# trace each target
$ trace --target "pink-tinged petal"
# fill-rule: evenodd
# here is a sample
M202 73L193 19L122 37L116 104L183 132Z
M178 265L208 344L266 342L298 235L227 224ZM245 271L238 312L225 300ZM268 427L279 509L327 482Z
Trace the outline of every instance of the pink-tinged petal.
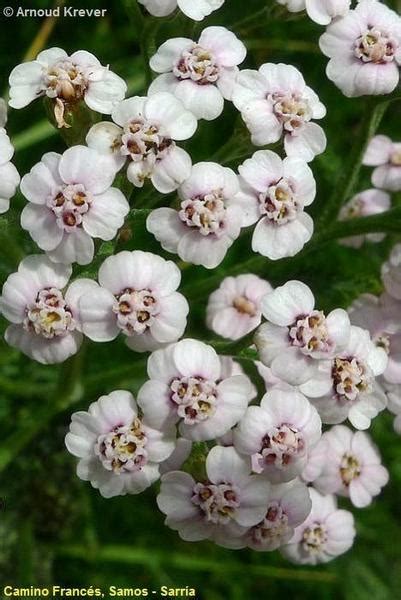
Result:
M295 220L279 226L264 218L257 224L252 237L252 247L253 251L274 260L292 256L300 252L306 243L311 239L313 232L313 220L307 213L300 213Z
M215 238L207 239L212 236L202 236L196 231L186 231L186 234L179 240L177 252L181 259L196 265L201 265L209 269L215 269L224 259L228 249L233 242L226 237L218 239Z
M173 67L185 50L189 50L193 45L194 42L189 38L177 37L168 40L162 44L151 58L149 63L152 70L158 73L166 73L172 70Z
M183 13L190 18L196 21L200 21L213 12L222 6L224 0L199 0L195 3L191 0L177 0L178 6Z
M80 321L81 319L79 305L79 301L83 294L93 291L97 291L99 288L98 284L93 280L86 278L79 278L70 284L65 294L65 300L68 306L72 312L73 316L76 321L78 329L81 331L81 325Z
M55 249L60 243L63 238L63 230L57 224L56 217L52 211L46 207L35 204L27 204L24 208L21 214L21 227L26 230L41 249L45 251L50 251Z
M148 360L147 370L149 378L153 380L158 380L169 384L174 378L179 376L180 374L176 366L174 359L174 345L172 345L163 350L158 350L152 353Z
M178 419L172 403L170 399L171 391L168 385L160 381L150 380L145 382L138 392L137 397L138 404L142 409L146 423L151 427L158 429L168 427L175 423Z
M221 364L218 356L213 348L202 342L191 339L185 339L174 345L173 350L174 362L180 374L184 376L197 376L202 377L208 380L215 381L219 379L221 370Z
M317 366L315 365L313 360L305 356L295 348L288 348L273 359L271 366L273 375L292 385L296 386L302 384L315 375Z
M203 30L198 42L200 46L208 50L211 50L219 65L225 67L233 67L243 62L246 56L246 49L243 43L238 39L236 35L225 27L211 26Z
M154 255L147 253L148 262L151 257L151 272L149 275L149 280L144 282L142 287L147 287L152 291L157 292L158 297L161 298L169 296L178 289L181 279L181 273L176 264L171 261L167 261L157 255ZM139 271L143 271L146 256L145 255L142 260L142 264L138 264Z
M89 210L83 217L83 229L92 237L99 238L106 241L114 238L119 228L122 227L125 218L129 211L129 205L123 193L118 188L110 188L104 193L95 196Z
M219 77L216 83L217 87L221 93L224 99L228 100L232 100L234 89L239 72L238 67L232 67L230 68L225 68L220 72Z
M174 191L190 176L191 172L192 163L190 155L183 149L177 146L171 148L164 158L156 163L151 176L151 180L155 188L160 192L166 194Z
M22 260L18 267L18 273L20 273L31 280L38 290L48 287L55 287L62 290L66 285L72 273L72 268L70 264L66 265L54 264L47 256L41 255L31 255Z
M164 249L170 252L177 252L178 245L183 235L187 234L187 228L179 219L177 211L170 208L164 207L152 211L148 217L146 223L147 230L154 235L161 244Z
M82 229L77 229L72 232L64 235L62 240L56 248L48 253L49 258L53 261L58 263L69 264L76 262L81 265L89 264L93 260L94 252L94 243L92 238Z
M282 125L273 112L272 103L264 99L256 99L244 104L241 110L241 114L244 121L251 134L251 140L254 145L261 146L277 142L281 137L283 130Z
M363 164L369 166L379 166L385 164L389 161L391 154L393 144L390 138L386 136L382 135L377 135L372 138L369 143L366 149L363 159Z
M181 101L171 94L167 92L159 92L149 96L144 105L144 115L146 119L153 123L159 123L168 134L175 140L185 140L191 137L197 129L197 121L194 115L189 110L185 110Z
M123 126L131 120L144 115L144 106L146 99L148 98L144 97L135 96L130 98L123 100L114 107L111 115L114 122L121 126Z
M281 92L285 90L292 92L298 93L305 88L305 81L300 71L293 66L280 63L279 64L271 63L265 63L258 69L268 83L269 87L269 92Z
M101 80L90 81L84 96L85 102L89 108L103 114L111 114L113 109L124 97L127 91L127 85L125 81L116 74L108 70L103 70Z
M396 192L401 190L401 168L398 166L387 165L383 165L378 167L373 171L372 176L372 182L374 185L392 192Z
M22 323L26 315L26 307L34 302L36 299L39 288L34 280L19 273L12 273L7 279L3 286L2 293L0 300L0 310L3 316L9 321L13 323Z
M52 152L44 155L39 163L34 166L29 173L22 178L21 183L21 192L30 202L41 205L45 204L48 198L56 195L59 188L63 183L58 170L59 164L61 159L61 155Z
M279 326L288 326L295 322L297 316L309 314L314 308L315 302L313 294L309 288L303 283L299 281L293 280L277 288L262 299L262 312L266 319Z
M159 509L171 519L177 519L178 521L193 520L198 514L198 509L195 504L191 502L191 498L195 484L194 479L187 473L180 471L173 471L163 475L161 482L161 487L159 495L157 497L157 502Z
M239 168L239 172L244 181L258 192L262 193L265 192L268 187L279 180L283 175L283 163L280 157L275 153L269 150L261 150L254 153L252 158L246 160Z
M264 479L254 475L249 478L245 488L241 489L240 506L236 509L234 517L237 523L246 527L250 527L259 523L266 516L266 497L268 496L271 486L269 482Z
M5 339L7 343L13 347L18 349L31 358L43 364L53 364L62 362L77 352L82 342L82 334L77 331L69 333L62 337L57 337L50 340L28 332L20 325L10 325L5 332Z
M160 312L150 327L150 332L157 342L164 343L174 342L179 339L184 333L187 321L187 315L189 311L189 305L185 298L180 293L174 293L159 299Z
M214 84L210 84L201 86L190 80L184 80L179 83L175 90L175 95L184 105L197 119L214 120L222 113L224 106L224 99L219 89Z
M268 83L261 73L254 70L245 69L240 71L236 81L233 92L232 100L236 108L241 111L249 103L254 100L264 100L267 95L269 87Z
M38 97L38 96L43 94L43 67L38 61L31 61L16 66L12 71L9 78L10 92L9 105L13 108L18 109L23 108Z
M90 148L83 146L75 146L68 149L61 158L59 165L59 171L62 178L65 183L70 184L82 183L86 189L95 194L100 194L106 191L111 185L115 176L115 170L109 159Z
M250 463L248 459L239 455L233 447L214 446L210 451L206 459L206 472L211 482L217 485L221 483L229 483L241 486L249 479L250 469Z
M285 136L284 143L286 154L291 157L297 157L309 162L313 160L315 156L324 152L326 148L327 142L326 136L322 128L316 123L308 122L294 135L286 134Z
M254 340L258 350L261 361L266 365L269 366L275 357L283 351L287 349L288 345L288 331L283 327L278 326L271 323L263 323L256 332Z
M316 192L316 183L312 171L308 165L306 164L304 159L297 157L286 157L283 162L283 175L293 182L296 192L296 197L301 201L304 206L309 206L315 198Z
M115 302L114 296L107 290L99 286L96 290L88 292L82 295L79 301L79 311L82 324L82 330L85 335L94 341L99 342L103 342L110 341L116 338L120 331L116 321L116 317L112 310Z

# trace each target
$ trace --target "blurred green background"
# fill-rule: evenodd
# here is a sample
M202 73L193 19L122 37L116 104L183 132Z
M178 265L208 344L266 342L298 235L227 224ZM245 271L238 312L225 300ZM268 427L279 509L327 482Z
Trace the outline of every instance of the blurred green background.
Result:
M280 597L310 599L382 600L401 597L401 439L392 431L392 416L382 413L373 423L372 434L392 475L385 492L368 508L355 512L358 534L354 548L335 562L316 568L293 567L276 553L225 550L208 543L186 544L164 525L155 503L156 487L143 494L107 500L75 476L75 460L66 453L63 440L72 412L86 407L100 395L121 387L136 392L146 377L146 357L129 351L121 339L109 344L86 343L80 354L61 366L42 367L0 342L0 587L57 584L73 587L114 585L124 587L195 586L198 600L236 600ZM349 170L351 148L364 114L370 109L366 99L347 100L325 77L325 61L316 44L322 29L303 15L292 16L277 9L274 0L226 0L224 7L199 25L178 14L167 19L141 18L135 0L69 2L69 7L108 8L105 18L62 18L51 23L39 18L4 18L3 7L46 8L54 6L52 1L17 2L6 0L0 8L0 90L6 95L8 74L29 52L32 58L43 47L60 46L68 52L86 48L128 81L130 95L145 93L148 74L141 51L149 54L159 43L172 36L196 37L205 26L216 23L232 29L245 43L249 51L245 65L252 69L267 61L290 63L298 67L329 110L323 123L328 139L328 150L311 164L318 183L318 197L310 211L317 220L338 189L338 208L344 200L338 178ZM232 246L225 261L214 272L184 264L181 290L192 304L187 334L204 340L215 338L203 325L208 294L228 275L253 271L276 285L294 277L311 285L322 308L345 307L362 292L380 293L380 265L397 239L397 224L384 242L357 250L344 248L335 241L313 245L295 258L273 262L251 254L249 231ZM194 161L216 160L234 168L254 151L234 107L228 103L222 116L211 123L201 122L195 137L185 144ZM15 162L22 176L49 150L63 152L66 144L46 120L41 100L23 110L10 112L7 129L16 147ZM24 255L38 252L29 237L19 228L19 216L25 200L18 194L9 212L0 218L1 284ZM133 211L118 247L150 250L168 257L144 228L145 213ZM140 191L128 187L133 208L168 205L175 197L161 196L148 187ZM401 140L401 103L391 103L379 131ZM94 264L87 268L75 268L75 273L95 277L98 265L112 250L112 244L101 244ZM251 361L242 354L238 359L262 392L262 384ZM356 189L370 188L370 171L363 168ZM7 324L1 319L1 334Z

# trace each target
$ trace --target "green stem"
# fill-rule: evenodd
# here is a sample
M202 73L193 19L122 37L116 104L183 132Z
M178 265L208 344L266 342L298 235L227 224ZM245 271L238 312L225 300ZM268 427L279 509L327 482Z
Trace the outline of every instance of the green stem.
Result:
M243 351L249 348L253 344L253 340L255 332L253 331L238 340L233 342L215 341L208 341L207 343L215 348L215 349L219 354L239 357Z

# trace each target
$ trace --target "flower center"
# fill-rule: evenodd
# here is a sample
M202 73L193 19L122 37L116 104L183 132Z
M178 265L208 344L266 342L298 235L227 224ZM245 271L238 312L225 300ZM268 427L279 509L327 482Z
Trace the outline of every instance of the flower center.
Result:
M354 456L350 454L345 453L342 458L340 465L340 473L344 486L348 487L352 480L359 477L361 472L361 468L358 459Z
M356 197L350 201L345 205L341 208L339 218L340 216L340 220L345 220L354 218L362 215L363 207L364 209L364 204L360 197Z
M290 464L293 460L303 455L305 450L305 443L301 432L292 425L282 424L281 426L272 428L263 438L260 451L252 456L252 467L254 472L261 473L266 466L272 465L280 469L284 468Z
M392 152L390 159L390 163L394 166L401 166L401 149L397 149Z
M272 502L269 506L265 518L257 525L251 528L250 533L253 542L257 544L262 544L267 541L271 543L278 543L289 532L288 517L278 502Z
M68 60L61 60L49 68L45 76L46 95L51 98L60 98L66 102L72 102L82 98L87 87L88 79L86 75L80 67Z
M70 309L64 299L62 292L55 288L46 288L38 292L36 299L34 303L26 307L26 316L23 322L23 326L26 331L40 335L48 339L65 335L69 331L74 331L76 324Z
M192 49L183 51L179 59L174 66L173 70L174 76L181 80L190 79L200 85L205 85L216 82L219 77L219 68L212 53L198 45L194 44Z
M354 402L362 391L368 393L372 391L372 385L373 377L368 366L353 357L346 359L336 357L333 362L332 373L333 384L335 392L341 403Z
M126 335L130 336L136 334L142 334L151 326L159 312L159 306L157 301L150 291L146 289L137 291L127 287L120 295L116 296L116 301L113 307L113 311L117 316L117 323L119 327Z
M354 53L356 57L365 63L371 62L376 63L386 63L394 60L394 56L398 46L397 40L391 38L385 33L373 27L369 27L355 42Z
M215 382L206 380L200 377L181 377L173 380L170 386L171 393L171 401L175 404L178 416L182 418L186 424L192 425L204 421L215 414L217 402L217 392Z
M188 227L196 227L201 235L206 236L210 234L214 234L218 237L223 233L226 215L226 209L222 190L214 190L203 196L198 196L181 202L181 209L179 212L179 217Z
M135 162L146 160L150 167L154 166L155 162L164 158L170 147L175 144L170 137L163 135L160 131L158 126L147 121L141 118L137 118L130 121L125 125L121 140L121 154L129 157Z
M319 553L327 540L327 534L325 528L321 523L315 522L309 527L304 530L301 543L304 550L308 553Z
M236 486L229 484L220 484L216 485L208 483L208 484L197 483L193 489L192 502L199 507L204 516L205 520L215 524L227 524L233 516L235 509L240 506L239 497L239 491Z
M330 339L325 316L323 311L313 310L308 316L298 318L294 324L289 327L289 336L292 346L298 347L302 353L311 356L316 352L329 352L333 349L333 344Z
M301 95L293 93L283 93L278 92L268 95L267 99L273 104L273 112L286 131L293 132L301 128L304 124L306 122L310 121L312 117L312 112L310 108L308 100L302 97Z
M139 471L147 462L147 455L146 448L147 439L139 419L135 419L132 424L124 426L116 426L113 431L99 436L95 446L95 453L99 458L104 468L118 474Z
M253 317L258 313L255 303L250 300L244 296L239 296L234 299L233 303L233 307L241 314L246 314L251 317Z
M265 216L271 221L278 225L282 225L295 219L298 211L301 207L295 197L295 191L293 185L289 180L282 178L277 183L270 185L265 193L259 194L259 210L261 215Z
M89 211L91 203L93 199L91 192L86 191L82 184L74 184L61 187L56 195L49 198L46 203L55 215L57 224L60 228L67 232L71 232L77 227L82 225L83 215Z

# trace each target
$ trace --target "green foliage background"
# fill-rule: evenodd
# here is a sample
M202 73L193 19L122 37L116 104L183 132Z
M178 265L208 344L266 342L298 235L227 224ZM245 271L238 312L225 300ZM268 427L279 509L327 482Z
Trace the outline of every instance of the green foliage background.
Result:
M145 379L146 357L127 350L121 338L111 344L86 343L80 354L61 366L42 367L0 342L0 492L3 500L0 518L0 584L20 585L117 586L126 587L195 586L199 600L239 600L281 596L296 599L312 599L382 600L401 597L401 439L393 432L391 415L381 414L374 422L372 433L391 472L391 481L380 498L367 509L355 512L358 534L354 549L333 563L315 569L290 566L278 554L223 550L209 543L187 544L165 526L155 504L156 488L141 495L106 500L75 476L75 461L65 452L63 439L73 411L84 409L100 395L121 387L136 392ZM315 240L299 256L274 263L251 253L249 232L245 232L230 250L225 261L214 271L182 264L182 290L192 305L187 335L211 341L223 352L236 354L261 391L263 387L249 358L239 347L220 343L204 326L206 298L226 275L253 271L277 285L291 278L299 278L312 287L322 308L345 307L361 292L381 292L380 266L401 232L400 208L384 218L349 225L347 232L382 229L390 233L381 245L366 245L358 251L339 246L335 240L342 232L335 224L337 210L351 192L370 187L369 169L352 170L355 154L366 138L366 115L368 120L374 108L367 98L348 100L324 77L326 60L318 50L317 39L323 30L302 15L293 16L277 9L274 0L226 0L224 7L199 25L178 14L168 19L142 18L135 0L70 2L71 7L107 8L106 18L58 19L47 42L39 32L43 18L5 18L1 13L3 6L41 8L53 7L52 1L33 0L29 3L8 0L0 4L0 89L6 94L9 71L23 59L33 42L48 46L59 46L70 52L86 48L129 82L129 95L144 94L149 73L143 57L170 36L195 37L206 25L217 24L231 28L247 45L249 52L245 65L252 69L267 61L291 63L301 70L308 84L316 90L329 111L324 122L329 149L311 164L318 183L318 197L311 211L319 225ZM185 144L194 161L217 160L234 168L254 151L235 109L228 102L222 116L211 123L201 122L195 137ZM23 176L48 150L63 152L66 143L46 120L43 104L39 101L20 111L10 111L7 128L16 147L15 163ZM144 228L147 208L174 202L174 195L162 197L147 186L141 191L126 187L133 209L117 249L146 249L167 256ZM25 200L18 194L9 213L0 218L0 277L2 283L24 255L38 252L29 237L19 228L19 216ZM390 103L379 131L401 140L401 102ZM75 273L95 277L98 264L115 249L113 244L100 244L95 264L83 269L75 268ZM7 324L1 320L1 334ZM386 3L397 9L396 1ZM401 200L394 196L395 208Z

